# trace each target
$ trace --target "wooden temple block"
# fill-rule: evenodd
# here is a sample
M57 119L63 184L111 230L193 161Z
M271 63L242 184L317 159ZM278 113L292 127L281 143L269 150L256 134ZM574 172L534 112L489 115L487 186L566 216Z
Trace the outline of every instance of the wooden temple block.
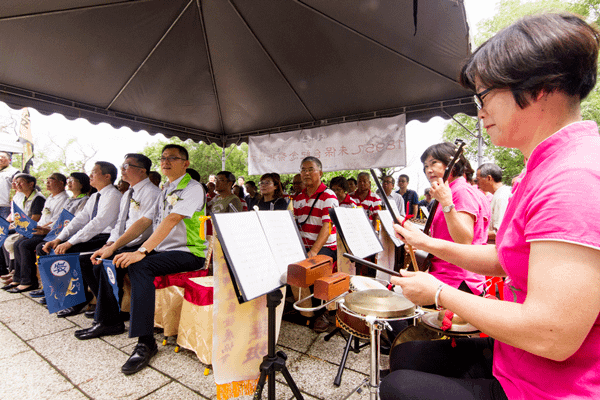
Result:
M304 288L311 286L317 279L331 274L332 270L332 258L324 255L318 255L296 263L288 265L287 283L296 286Z
M329 301L348 291L349 291L350 278L348 274L342 272L338 272L331 275L317 279L314 284L314 297L321 300Z

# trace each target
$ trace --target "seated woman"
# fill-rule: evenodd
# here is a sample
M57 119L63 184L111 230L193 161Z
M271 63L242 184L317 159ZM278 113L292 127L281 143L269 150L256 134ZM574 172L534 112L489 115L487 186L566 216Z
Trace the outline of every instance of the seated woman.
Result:
M28 217L37 222L41 219L46 199L36 188L37 179L29 174L20 174L16 176L16 183L19 190L23 195L22 203L17 205ZM15 245L21 240L26 238L22 235L16 233L7 238L4 243L4 247L9 253L14 272L11 285L3 287L7 292L14 293L19 293L39 288L39 284L35 275L27 274L21 276L21 268L16 268L15 249ZM35 265L33 269L35 272Z
M46 189L50 195L45 202L41 217L32 237L23 237L16 241L14 245L15 263L15 277L20 277L21 287L28 285L38 286L35 249L37 245L43 242L46 235L50 232L52 224L58 219L64 207L68 201L68 195L65 190L66 178L63 174L58 173L54 173L46 179ZM22 289L29 290L29 286Z
M330 182L329 186L331 190L335 193L338 199L340 207L353 208L359 207L358 206L357 202L348 194L349 190L349 186L348 182L345 177L341 176L332 178Z
M91 190L90 180L87 174L80 172L72 172L67 180L67 188L72 194L64 208L68 211L75 215L81 210L83 209L87 201L88 201Z
M402 272L405 277L392 279L393 283L401 286L406 297L417 304L435 304L454 312L491 337L458 339L454 348L450 341L408 342L395 347L391 355L392 372L381 382L380 399L583 399L600 398L600 297L597 292L600 281L600 208L589 207L584 218L574 218L570 210L579 209L582 198L600 197L600 164L595 161L600 153L600 138L596 123L582 120L580 103L595 86L600 32L578 17L570 14L543 14L523 18L501 31L476 50L461 71L460 83L476 93L480 117L494 145L519 149L527 159L527 171L513 194L498 232L495 245L473 246L428 237L409 223L394 228L404 241L472 272L492 276L507 276L509 283L505 302L464 293L443 283L431 274ZM445 200L439 205L446 206L448 186L439 179L432 182L433 196Z
M288 203L284 197L282 185L278 174L268 173L261 176L259 183L260 189L260 196L257 205L260 210L286 210L288 207Z

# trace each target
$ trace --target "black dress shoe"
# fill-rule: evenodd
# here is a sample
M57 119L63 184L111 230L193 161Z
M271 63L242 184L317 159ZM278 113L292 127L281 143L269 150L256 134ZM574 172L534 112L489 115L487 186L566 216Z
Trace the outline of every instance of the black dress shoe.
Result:
M10 283L0 288L0 289L5 290L11 289L16 287L20 284L18 283L13 283L15 282L11 283Z
M38 285L34 285L36 284L32 285L31 285L25 288L19 289L18 287L19 285L14 286L14 287L7 289L6 291L10 293L21 293L30 291L34 290L38 288Z
M97 321L93 321L92 326L83 329L77 330L74 332L74 336L77 337L78 337L84 333L88 332L89 331L94 328L94 326L98 324L98 322Z
M85 311L84 315L86 318L93 319L95 316L95 310L91 310L89 311Z
M42 298L41 298L39 302L41 305L45 305L46 307L47 303L46 298L44 297Z
M74 336L81 340L85 340L102 337L102 336L117 335L122 333L125 331L125 327L123 323L118 324L114 325L106 325L99 323Z
M86 302L67 308L57 312L57 317L62 318L79 314L86 307L87 303L88 302Z
M43 289L33 290L29 295L33 298L43 297L45 296L44 291Z
M134 349L133 353L127 361L122 367L122 372L126 375L134 374L138 372L147 366L152 357L157 354L158 348L155 343L152 348L142 343L138 343Z

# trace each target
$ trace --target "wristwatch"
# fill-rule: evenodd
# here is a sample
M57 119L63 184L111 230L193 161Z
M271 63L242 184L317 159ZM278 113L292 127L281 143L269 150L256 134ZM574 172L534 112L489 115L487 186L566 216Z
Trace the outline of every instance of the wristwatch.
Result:
M448 206L444 206L443 208L443 212L445 213L449 213L453 208L454 210L455 206L456 205L452 204Z
M145 247L141 247L136 251L143 253L146 257L149 253L149 252Z

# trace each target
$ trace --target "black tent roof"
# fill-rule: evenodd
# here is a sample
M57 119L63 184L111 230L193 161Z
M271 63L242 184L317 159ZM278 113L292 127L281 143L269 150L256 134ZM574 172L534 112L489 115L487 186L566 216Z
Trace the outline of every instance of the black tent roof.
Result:
M445 116L461 112L476 115L471 93L456 83L461 64L471 54L463 0L420 1L416 0L129 0L3 0L0 7L0 100L14 107L32 107L45 114L58 112L70 119L82 117L94 123L107 122L116 127L127 126L133 129L225 145L247 140L249 136L407 113L407 119L427 120L434 116Z

